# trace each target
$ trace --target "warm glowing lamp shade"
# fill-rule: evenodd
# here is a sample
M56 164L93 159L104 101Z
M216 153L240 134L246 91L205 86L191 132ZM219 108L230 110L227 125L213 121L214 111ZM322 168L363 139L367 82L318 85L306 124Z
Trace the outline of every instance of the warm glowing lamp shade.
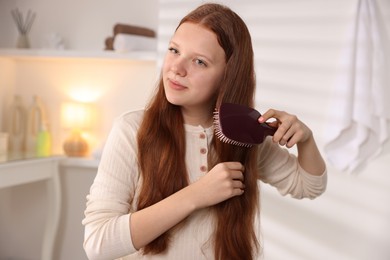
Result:
M64 103L62 106L62 126L67 129L71 130L71 134L65 141L63 145L64 150L66 155L73 157L82 157L87 155L89 149L87 140L83 136L83 131L91 127L92 119L92 108L88 104L80 103Z

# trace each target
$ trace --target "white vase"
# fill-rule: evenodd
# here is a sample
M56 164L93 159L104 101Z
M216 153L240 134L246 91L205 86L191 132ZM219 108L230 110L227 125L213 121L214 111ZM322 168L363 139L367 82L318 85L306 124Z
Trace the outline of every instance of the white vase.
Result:
M27 34L19 34L18 39L17 37L17 42L16 47L19 48L30 48L30 46L29 39Z

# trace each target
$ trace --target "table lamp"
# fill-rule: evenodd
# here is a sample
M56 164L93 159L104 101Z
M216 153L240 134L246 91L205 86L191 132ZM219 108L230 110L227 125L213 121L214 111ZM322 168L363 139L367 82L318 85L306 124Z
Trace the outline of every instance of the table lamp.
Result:
M88 142L83 136L83 131L84 131L91 127L93 114L91 105L84 103L69 102L62 104L62 114L61 118L63 127L70 130L71 134L65 141L63 144L63 148L66 155L72 157L83 157L87 155L89 151Z

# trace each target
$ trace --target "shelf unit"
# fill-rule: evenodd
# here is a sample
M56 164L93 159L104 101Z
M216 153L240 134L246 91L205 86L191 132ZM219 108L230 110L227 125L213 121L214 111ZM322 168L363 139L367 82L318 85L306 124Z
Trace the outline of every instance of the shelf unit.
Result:
M0 49L0 57L3 57L15 59L64 59L68 58L77 59L102 59L123 60L146 61L157 61L157 52L151 51L137 51L122 53L117 52L113 51L89 51L67 50L61 50L39 49Z
M0 189L6 188L10 188L21 185L27 185L39 181L47 181L48 210L42 246L40 259L47 260L53 259L54 249L58 229L60 222L62 201L61 200L61 189L59 173L59 162L61 157L53 156L55 157L39 158L6 162L0 164ZM1 210L6 210L6 208L2 208ZM28 217L26 219L28 222Z
M79 92L81 96L89 95L89 97L103 93L107 93L110 89L116 92L105 95L94 101L99 107L111 103L110 108L104 112L99 123L103 125L104 132L100 128L95 131L99 138L103 138L109 130L107 126L111 124L111 119L125 110L142 107L147 98L147 94L154 86L154 78L156 78L157 51L134 51L123 53L113 51L93 50L75 50L34 49L0 48L0 79L1 77L0 87L0 128L6 130L6 125L1 123L6 121L9 117L5 110L12 102L14 94L22 95L27 107L32 96L37 95L43 98L47 108L53 133L53 151L58 152L62 151L62 141L65 137L65 131L61 126L61 122L59 116L61 112L59 103L69 100L74 100L74 92ZM126 100L131 100L129 105Z

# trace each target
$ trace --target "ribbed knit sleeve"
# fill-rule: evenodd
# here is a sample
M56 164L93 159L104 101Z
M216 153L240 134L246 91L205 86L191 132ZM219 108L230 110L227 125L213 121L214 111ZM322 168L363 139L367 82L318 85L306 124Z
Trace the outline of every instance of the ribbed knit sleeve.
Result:
M300 199L305 198L313 199L321 194L325 191L327 183L327 174L326 169L321 176L315 176L305 171L299 164L296 156L292 154L285 148L280 147L278 144L273 143L271 138L267 138L259 147L259 153L258 168L261 180L277 188L278 191L283 195L289 194L294 198Z
M133 208L136 189L139 179L137 159L137 154L136 135L142 115L142 111L129 113L116 119L105 144L98 171L87 198L87 206L85 212L85 217L82 222L85 228L84 248L89 259L113 259L133 253L137 250L132 245L129 221L130 214L136 210Z

